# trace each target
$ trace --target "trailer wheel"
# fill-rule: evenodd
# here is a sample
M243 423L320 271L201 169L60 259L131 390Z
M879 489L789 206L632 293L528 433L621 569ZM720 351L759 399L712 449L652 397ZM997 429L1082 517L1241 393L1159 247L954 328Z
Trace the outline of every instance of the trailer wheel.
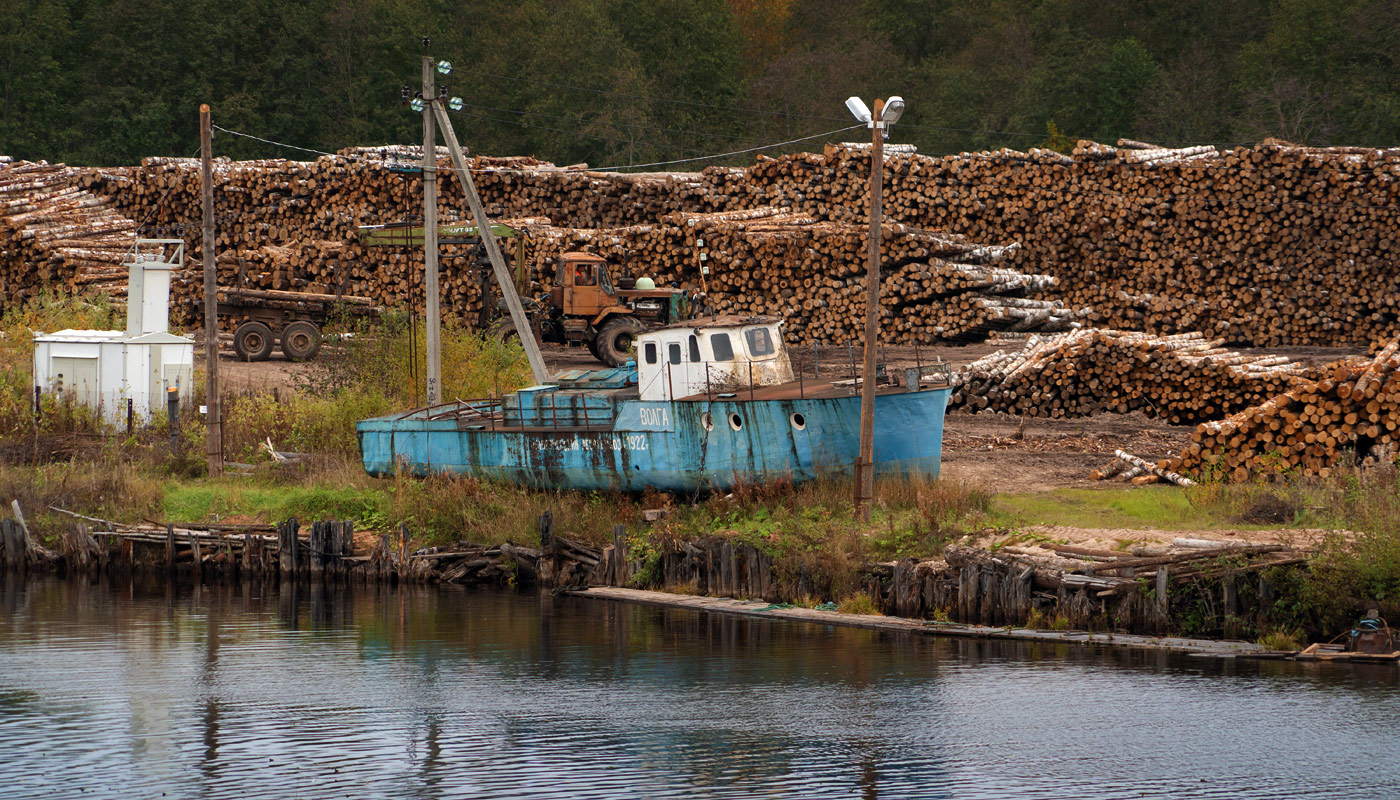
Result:
M266 360L273 349L273 338L271 330L266 324L255 321L246 321L239 325L234 334L234 349L239 358L248 362Z
M315 358L319 350L322 341L320 331L314 324L304 321L295 321L286 325L281 332L280 343L282 351L287 358L294 361L307 361Z
M598 333L594 348L599 359L610 366L618 367L635 358L635 339L644 329L643 323L632 317L615 317L603 325Z

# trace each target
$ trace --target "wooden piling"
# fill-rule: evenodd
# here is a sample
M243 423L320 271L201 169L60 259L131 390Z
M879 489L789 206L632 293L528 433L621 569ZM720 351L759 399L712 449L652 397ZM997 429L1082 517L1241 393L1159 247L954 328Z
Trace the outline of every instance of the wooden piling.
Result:
M325 554L327 547L327 534L328 524L323 521L312 523L308 546L308 574L313 581L320 580L324 577L325 565Z
M196 582L202 578L202 555L199 540L192 530L189 535L189 540L192 554L194 575Z

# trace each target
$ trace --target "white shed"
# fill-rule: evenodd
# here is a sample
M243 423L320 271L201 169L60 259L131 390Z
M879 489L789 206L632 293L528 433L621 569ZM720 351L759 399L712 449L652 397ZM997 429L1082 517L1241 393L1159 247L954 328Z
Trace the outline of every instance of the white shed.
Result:
M35 383L41 390L96 408L105 420L115 425L125 424L128 399L136 419L145 420L164 410L167 389L176 388L182 403L189 403L193 396L193 340L167 333L151 333L129 338L123 331L70 330L35 335Z
M175 388L183 405L193 398L193 340L168 333L168 315L170 272L183 265L183 243L179 240L140 240L127 262L131 271L128 296L128 327L127 331L72 330L35 334L34 382L37 388L92 407L108 422L117 426L125 423L129 400L136 418L145 420L165 408L167 390Z

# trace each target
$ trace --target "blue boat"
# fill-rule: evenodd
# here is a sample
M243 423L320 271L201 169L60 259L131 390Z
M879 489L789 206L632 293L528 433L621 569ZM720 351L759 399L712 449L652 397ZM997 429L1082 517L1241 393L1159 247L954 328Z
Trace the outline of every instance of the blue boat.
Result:
M780 319L732 316L691 320L637 336L637 361L615 369L575 370L558 375L553 384L528 387L496 399L454 402L359 422L357 429L364 467L371 475L455 473L553 489L642 491L649 488L685 492L728 489L740 482L803 481L826 475L848 474L859 453L860 388L858 380L817 381L794 374L782 337ZM926 385L920 370L913 369L876 387L874 445L875 474L938 476L945 414L950 388Z

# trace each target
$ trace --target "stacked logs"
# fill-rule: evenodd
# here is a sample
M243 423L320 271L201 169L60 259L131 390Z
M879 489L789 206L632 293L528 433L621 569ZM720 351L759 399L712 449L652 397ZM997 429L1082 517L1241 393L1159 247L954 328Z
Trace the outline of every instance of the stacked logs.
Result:
M1059 278L1053 297L1074 309L1090 308L1093 325L1169 333L1198 330L1230 342L1272 346L1283 344L1360 345L1400 335L1396 221L1400 197L1400 150L1302 148L1275 142L1221 152L1209 147L1166 149L1125 141L1116 147L1082 141L1072 156L1043 150L970 153L938 158L894 151L886 156L886 211L890 224L949 231L989 244L1022 243L997 266ZM822 223L862 224L867 206L868 148L837 146L826 151L760 159L749 168L711 167L700 173L617 174L558 167L526 158L472 160L489 213L499 217L549 216L559 227L595 230L654 225L669 214L742 211L771 205ZM390 221L420 209L421 179L389 166L415 161L416 148L355 149L313 162L266 161L219 164L220 245L254 248L310 240L353 243L354 226ZM90 185L114 196L125 215L184 233L194 253L198 244L198 171L193 161L149 158L140 167L89 171ZM414 271L422 262L418 252L356 251L365 275ZM442 169L441 219L461 218L461 193L450 169ZM636 270L661 275L695 255L683 248ZM828 299L809 293L804 281L787 287L798 301ZM1001 305L1008 316L1036 315L1046 310ZM907 336L940 334L936 324ZM762 271L783 266L764 262Z
M1272 347L1283 344L1362 345L1400 334L1399 271L1400 149L1306 148L1273 142L1221 152L1207 146L1172 150L1123 140L1118 148L1082 141L1071 156L1044 150L965 153L942 158L896 153L885 158L885 213L895 221L958 232L978 241L1024 243L1006 265L1027 272L1046 272L1061 279L1059 295L1069 306L1094 308L1093 324L1163 333L1201 330L1230 342ZM869 149L839 146L823 156L808 154L761 161L749 171L754 203L770 203L778 195L797 210L832 219L860 219L866 207Z
M1324 369L1318 379L1305 381L1272 398L1220 420L1201 423L1193 435L1193 441L1169 467L1201 475L1218 475L1237 482L1256 477L1300 472L1304 475L1329 476L1345 453L1360 463L1394 463L1400 432L1400 340L1392 341L1371 360L1347 359Z
M136 222L117 212L112 197L88 191L81 186L85 172L65 165L0 159L0 295L8 303L20 302L47 289L94 290L113 295L125 295L127 279L123 258L133 249Z
M557 255L573 249L599 253L630 272L655 277L660 285L704 290L706 303L713 313L764 314L787 318L790 342L840 342L862 340L866 285L867 227L822 221L784 208L763 207L735 212L675 213L655 224L596 230L526 225L532 241L533 274L544 283L553 279L552 262ZM994 330L1065 330L1079 315L1059 302L1024 297L1054 287L1055 279L1041 275L1027 275L997 265L1017 247L983 247L963 237L889 224L882 229L883 245L881 324L885 342L910 344L933 340L977 340Z
M955 371L949 407L1059 418L1138 411L1178 425L1217 417L1264 401L1304 380L1305 367L1282 356L1262 356L1233 352L1197 333L1162 336L1103 329L1084 329L1054 336L1030 338L1022 351L994 353Z

